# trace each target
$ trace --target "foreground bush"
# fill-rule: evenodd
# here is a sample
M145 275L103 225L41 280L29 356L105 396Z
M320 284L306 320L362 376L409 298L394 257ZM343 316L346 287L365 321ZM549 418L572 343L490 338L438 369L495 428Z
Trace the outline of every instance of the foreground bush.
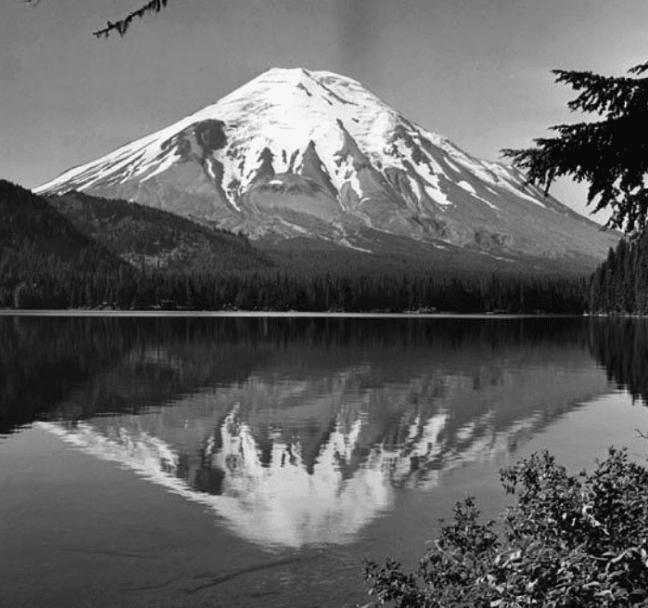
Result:
M515 497L515 504L507 509L502 528L497 530L494 520L482 525L472 498L456 505L452 522L443 526L434 547L422 558L415 572L404 572L393 559L381 566L373 562L367 563L366 576L377 605L387 604L400 608L537 608L629 607L648 606L648 470L628 460L626 452L611 449L606 460L598 463L594 473L571 476L546 451L500 473L505 490Z

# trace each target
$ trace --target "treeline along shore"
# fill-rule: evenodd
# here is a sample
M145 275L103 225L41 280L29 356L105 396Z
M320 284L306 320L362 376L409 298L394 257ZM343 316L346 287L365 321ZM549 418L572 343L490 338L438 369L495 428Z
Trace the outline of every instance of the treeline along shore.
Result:
M5 286L0 289L0 307L27 309L150 309L299 311L394 312L414 311L425 312L449 311L461 313L497 312L508 313L553 313L580 314L586 309L586 283L585 279L527 278L522 277L450 278L426 275L398 276L383 274L326 273L310 276L293 274L281 271L261 273L221 274L171 274L122 268L80 273L60 268L36 273L13 285L3 277Z
M333 312L428 312L542 314L622 313L648 314L648 236L621 241L591 277L564 269L540 272L529 265L506 271L495 271L488 265L477 267L445 266L422 259L409 259L349 252L274 252L255 249L244 237L206 227L162 211L118 201L99 199L75 193L50 200L0 179L0 309L218 310Z

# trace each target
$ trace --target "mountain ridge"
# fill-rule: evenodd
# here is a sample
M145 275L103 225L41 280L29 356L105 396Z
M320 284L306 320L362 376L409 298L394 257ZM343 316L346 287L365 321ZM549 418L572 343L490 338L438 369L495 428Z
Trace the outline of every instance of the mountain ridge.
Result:
M452 245L506 258L519 255L559 259L591 269L617 241L616 235L601 232L597 225L527 183L522 173L502 163L480 160L463 151L447 139L414 124L354 80L325 71L273 68L212 104L163 129L125 145L99 159L70 170L35 190L40 193L59 194L72 189L109 198L122 198L164 209L223 228L243 232L255 240L270 242L304 237L364 251L381 252L376 233L407 238L432 250Z
M140 269L151 268L173 271L213 273L222 272L263 270L275 266L259 249L254 249L244 236L212 229L170 212L116 199L105 199L76 192L70 192L60 196L49 196L46 200L81 232L113 252L126 262Z
M42 270L73 272L91 272L105 270L116 270L129 266L103 246L82 231L77 229L67 218L56 210L43 198L20 186L6 180L0 179L0 255L0 265L18 281L30 278Z

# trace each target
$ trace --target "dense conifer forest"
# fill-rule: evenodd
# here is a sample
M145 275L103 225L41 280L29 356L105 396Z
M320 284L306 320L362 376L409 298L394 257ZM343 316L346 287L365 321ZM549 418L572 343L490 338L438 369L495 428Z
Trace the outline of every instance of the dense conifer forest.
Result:
M413 311L424 312L447 311L465 313L493 312L508 313L582 313L585 302L585 280L565 279L538 279L518 277L456 278L414 276L331 274L309 277L293 276L282 272L259 274L188 275L141 271L70 272L64 269L51 272L48 267L43 273L35 271L16 283L7 282L7 276L0 276L0 307L34 309L99 308L124 309L302 311L393 312Z
M56 274L67 269L103 272L127 267L123 260L77 229L42 198L5 180L0 180L0 271L0 275L7 280L13 275L37 275Z
M301 266L294 256L269 255L253 248L245 237L213 231L167 213L115 200L104 207L95 199L81 195L56 199L54 205L26 190L4 181L0 182L0 209L4 222L0 232L0 307L34 309L162 309L223 310L439 312L581 313L586 309L587 287L586 278L520 273L497 274L473 270L442 269L424 262L357 255L304 254Z
M254 248L245 236L219 229L207 227L176 214L131 202L96 197L77 192L71 192L60 196L48 196L46 200L81 232L96 241L135 267L141 269L151 268L195 273L256 270L275 266L266 254Z
M648 314L648 231L631 240L622 239L614 250L610 250L607 260L598 267L591 279L589 299L589 309L595 313L606 313L637 314L644 315Z

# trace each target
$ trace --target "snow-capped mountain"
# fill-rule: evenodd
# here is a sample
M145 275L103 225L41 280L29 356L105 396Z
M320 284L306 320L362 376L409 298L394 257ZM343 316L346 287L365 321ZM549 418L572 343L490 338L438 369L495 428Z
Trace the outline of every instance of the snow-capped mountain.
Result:
M508 165L475 159L445 138L414 124L354 80L330 72L275 68L266 72L215 103L158 132L128 144L99 159L70 170L36 190L40 193L60 193L77 190L110 198L124 198L215 223L221 227L243 231L253 238L269 240L297 237L323 239L343 246L374 251L389 236L410 239L435 247L460 246L495 255L523 254L544 257L601 258L617 239L534 187L525 186L524 175Z

